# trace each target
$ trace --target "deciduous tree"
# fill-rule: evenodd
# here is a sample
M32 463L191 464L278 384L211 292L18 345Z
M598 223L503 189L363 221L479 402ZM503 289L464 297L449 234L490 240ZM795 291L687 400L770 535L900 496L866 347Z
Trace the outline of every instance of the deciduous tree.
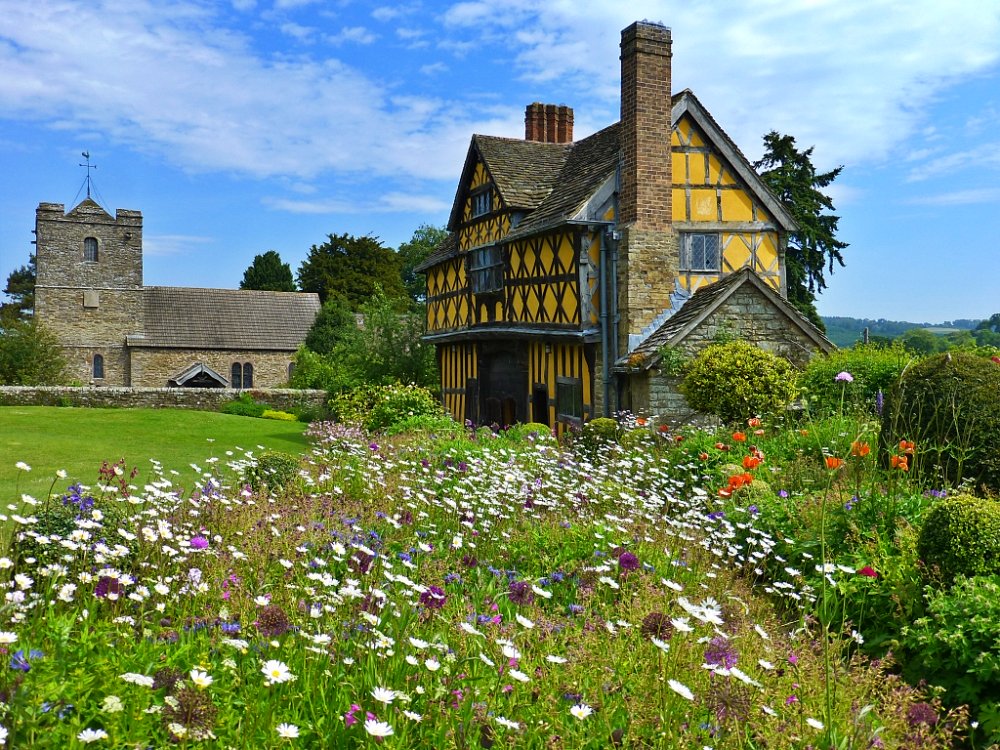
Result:
M282 262L279 253L273 249L261 254L256 255L252 263L245 271L239 288L245 290L283 291L290 292L296 291L296 287L289 264Z
M65 360L62 349L54 335L33 319L10 321L0 329L0 385L53 385L62 383L64 379Z
M6 285L3 291L11 301L3 304L0 313L0 319L4 320L25 319L33 315L36 278L36 262L35 255L31 253L28 264L15 269L8 276Z
M836 238L839 217L831 213L835 210L832 198L821 191L831 184L842 171L842 166L819 174L812 162L813 147L801 151L797 149L794 137L772 131L764 136L765 155L753 164L767 185L787 207L798 225L798 230L790 235L785 257L788 301L807 316L821 331L826 329L815 307L816 295L826 288L825 271L833 272L834 264L845 265L841 253L848 245Z
M424 274L416 272L415 268L423 262L448 236L447 228L423 224L416 229L409 241L401 244L397 250L400 263L402 280L408 295L416 302L423 302L426 297L426 278Z
M392 300L403 299L407 296L400 274L399 258L391 249L384 247L377 238L370 236L357 237L346 234L336 235L331 234L323 245L313 245L298 271L298 281L301 291L318 293L322 303L332 296L344 298L354 311L372 297L377 286Z

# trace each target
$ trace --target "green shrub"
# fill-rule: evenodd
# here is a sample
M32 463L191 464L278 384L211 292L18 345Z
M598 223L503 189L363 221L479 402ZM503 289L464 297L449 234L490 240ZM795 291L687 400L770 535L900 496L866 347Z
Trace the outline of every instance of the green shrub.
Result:
M877 398L880 391L885 394L895 385L904 369L913 361L913 356L900 345L896 344L891 346L869 345L858 345L852 348L837 350L827 355L814 357L798 378L798 385L813 412L823 414L845 411L875 414L877 407ZM849 373L854 381L838 381L837 376L844 372Z
M1000 366L988 359L961 352L952 352L928 358L908 369L888 395L882 417L882 448L885 453L901 440L914 441L916 449L908 464L911 472L941 482L957 485L966 479L1000 492L1000 411L997 407L1000 390Z
M289 486L298 476L299 466L299 460L296 456L280 451L264 451L258 456L255 465L245 468L245 480L254 490L258 490L265 486L272 490L282 489Z
M366 385L335 395L328 404L338 420L343 423L361 426L370 431L385 431L412 417L427 416L439 416L444 414L441 404L428 389L415 385L392 384L383 386Z
M515 424L508 428L503 432L502 437L513 443L523 443L528 441L539 442L555 445L557 441L554 436L551 428L546 425L539 423L529 422L531 423Z
M783 358L763 350L745 341L708 345L692 362L679 387L691 407L700 412L717 416L727 423L745 422L749 417L770 415L785 410L796 395L793 366Z
M1000 502L963 495L959 495L936 502L925 516L917 542L917 554L926 567L926 575L949 583L959 576L967 576L1000 574Z
M428 433L441 437L457 437L464 432L463 426L457 423L448 414L435 414L429 415L421 414L403 419L385 430L385 435L393 435L409 433Z
M905 673L912 681L923 680L945 688L945 701L951 705L966 703L975 707L977 714L996 717L1000 692L1000 575L959 579L953 588L930 592L927 605L928 616L917 619L903 630L903 646L910 658L905 660ZM1000 722L984 722L985 744L1000 742Z
M283 411L277 410L265 409L260 416L265 419L269 419L281 421L297 421L296 415Z
M237 399L227 402L220 407L221 412L227 414L259 418L263 415L268 405L255 401L251 394L243 392Z

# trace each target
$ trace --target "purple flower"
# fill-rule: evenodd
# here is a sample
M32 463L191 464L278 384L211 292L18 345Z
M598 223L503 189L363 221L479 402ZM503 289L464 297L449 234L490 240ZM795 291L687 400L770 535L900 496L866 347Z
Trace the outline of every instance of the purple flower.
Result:
M875 402L877 414L882 415L884 404L884 394L880 388L877 392Z
M633 553L629 551L625 551L620 554L618 560L619 567L622 573L627 573L636 570L640 567L640 562L637 556Z
M718 666L730 669L736 665L738 657L737 651L731 645L729 639L722 636L716 636L711 639L706 649L704 657L706 664Z
M842 371L835 376L835 382L844 382L849 383L854 381L854 377L850 373L846 371Z
M419 600L421 604L429 609L439 609L443 607L446 601L447 597L443 589L437 586L430 586L427 590L421 593Z
M206 549L209 545L208 539L201 535L199 535L191 538L190 543L191 548L198 550Z
M40 651L33 649L29 651L27 657L22 649L15 652L10 661L10 667L15 670L25 672L30 671L30 660L42 658L45 655Z
M529 583L525 581L512 581L508 587L508 598L512 603L520 605L530 605L534 600L534 594Z

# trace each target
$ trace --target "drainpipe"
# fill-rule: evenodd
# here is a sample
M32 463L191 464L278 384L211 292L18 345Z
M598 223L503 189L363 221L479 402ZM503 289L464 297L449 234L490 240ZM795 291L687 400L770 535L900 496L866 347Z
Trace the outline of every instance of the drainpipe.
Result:
M610 361L617 361L618 357L618 329L620 321L618 306L618 244L619 234L617 230L611 229L610 234L610 244L609 253L610 259L609 280L609 300L610 304L609 315L610 319L609 342ZM616 382L614 411L618 411L620 407L620 382ZM616 381L620 381L617 374Z
M610 376L610 365L609 361L610 351L609 341L608 284L608 269L607 269L609 250L607 239L610 230L602 228L600 232L600 307L602 362L603 405L603 416L608 418L611 414L610 407L610 399L611 389L609 380Z

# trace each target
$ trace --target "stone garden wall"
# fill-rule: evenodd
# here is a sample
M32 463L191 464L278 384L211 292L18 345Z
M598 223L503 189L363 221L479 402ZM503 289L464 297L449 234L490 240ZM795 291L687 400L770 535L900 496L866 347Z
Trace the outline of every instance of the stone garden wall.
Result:
M321 390L276 389L248 389L244 391L233 389L89 387L38 386L0 386L0 406L66 406L116 408L167 408L215 411L225 402L235 399L243 393L248 393L256 400L269 404L273 409L291 412L302 406L322 406L326 400L326 392Z

